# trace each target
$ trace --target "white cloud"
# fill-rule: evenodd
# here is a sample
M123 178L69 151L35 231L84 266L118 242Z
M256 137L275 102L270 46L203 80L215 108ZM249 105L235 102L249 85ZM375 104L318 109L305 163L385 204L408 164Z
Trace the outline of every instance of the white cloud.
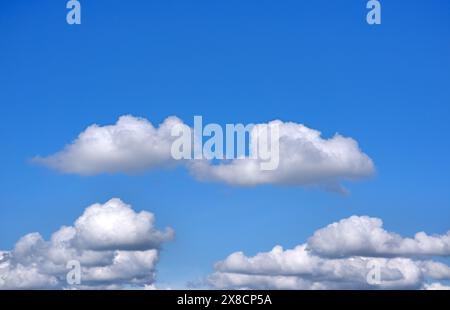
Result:
M276 184L306 186L319 186L341 191L340 181L361 179L372 175L375 170L372 160L361 151L356 141L337 134L333 138L323 139L320 132L300 124L289 122L273 121L266 124L258 124L253 127L249 138L260 142L260 127L276 124L280 131L278 168L274 170L261 170L261 159L251 159L247 157L229 161L211 162L204 160L181 161L193 175L201 180L222 182L233 185L246 186L265 184ZM56 154L46 157L36 157L34 161L66 173L89 175L102 173L133 172L174 165L176 161L171 157L171 143L178 138L171 136L171 129L176 125L184 125L182 121L174 116L167 118L157 129L146 119L129 116L121 116L115 125L104 126L92 125L82 132L75 141Z
M139 213L135 213L130 206L125 204L120 199L112 199L104 205L98 204L93 205L86 209L82 216L77 219L74 225L76 232L77 241L85 248L96 250L121 249L124 250L138 250L158 247L163 242L173 237L173 232L169 229L164 232L159 231L154 228L154 215L145 211Z
M420 252L415 255L410 250L407 254L412 257L404 257L390 253L384 257L380 254L386 251L373 251L378 246L382 248L386 245L382 242L374 242L367 239L367 231L372 231L373 227L381 227L381 220L374 218L354 216L317 231L309 241L292 249L285 250L280 246L276 246L269 252L259 253L252 257L247 257L241 252L232 253L226 259L215 264L215 272L208 277L209 284L215 288L284 289L415 289L426 288L430 280L450 280L450 268L445 264L430 260L424 260L416 258L422 254L422 247L414 247ZM367 279L368 275L375 270L373 266L378 266L381 281L375 285L369 283ZM326 247L329 251L316 252L311 249L318 245L331 245L334 241L339 243L333 247ZM337 230L322 232L328 228L337 226L349 236L343 237ZM376 231L373 236L376 240L383 239L384 233ZM353 251L365 242L370 244L361 251ZM438 251L432 255L446 255ZM339 251L340 247L352 251ZM342 222L347 225L339 226Z
M192 162L191 170L199 179L222 181L229 184L245 186L263 184L310 185L319 185L334 189L341 190L339 183L342 180L353 180L371 176L375 170L372 160L360 150L357 142L353 139L344 137L338 134L329 139L322 138L320 132L300 124L289 122L273 121L267 124L254 125L249 138L260 142L259 133L263 132L257 128L263 126L270 126L276 124L279 129L279 165L277 169L264 171L260 169L260 159L237 159L230 162L216 165L203 161Z
M82 277L85 281L92 283L118 283L125 282L128 284L134 284L141 285L144 283L153 283L154 279L154 267L158 260L158 252L155 248L150 250L142 251L117 251L113 259L111 264L104 266L97 266L84 270Z
M423 232L417 233L414 238L403 238L397 234L384 230L382 220L377 218L372 218L365 216L354 216L329 225L315 232L308 242L309 248L314 252L323 256L334 257L342 257L354 255L373 256L418 256L429 255L450 256L450 231L443 235L430 236Z
M115 125L104 126L92 125L80 134L77 139L67 146L60 152L45 158L37 157L35 161L66 173L72 173L84 175L92 175L101 173L134 172L157 167L165 167L174 164L170 151L174 139L171 135L171 129L174 125L183 123L176 117L169 117L156 129L147 119L130 116L121 116Z
M58 283L58 279L51 275L41 273L36 266L25 266L18 264L14 266L10 266L9 262L4 265L0 270L0 289L22 289L45 288L50 288L55 287Z
M374 288L367 281L366 276L371 269L368 262L377 263L380 267L383 281L375 288L381 289L398 288L419 288L422 283L422 273L418 265L410 259L400 258L387 259L383 258L353 257L342 259L328 259L317 256L306 250L306 245L302 245L290 250L283 250L280 246L276 246L272 251L265 253L260 253L253 257L247 257L240 253L234 253L223 261L216 264L216 273L209 279L214 286L222 285L227 282L231 287L235 286L262 289L266 288L287 289L349 289L353 288L364 289Z
M423 272L428 276L434 279L439 280L450 280L450 267L442 263L433 261L425 261L420 264L421 267Z
M450 290L450 286L443 285L440 283L434 283L430 284L426 284L424 288L426 290Z
M0 289L64 288L68 286L66 282L66 264L73 260L79 261L81 268L81 277L82 285L75 288L119 288L123 286L138 286L151 285L154 280L155 267L158 260L160 244L173 238L174 232L169 228L164 232L156 230L154 226L154 217L151 213L144 211L138 213L119 199L112 199L104 204L95 204L87 208L84 212L75 222L74 226L62 227L52 235L49 241L44 240L39 233L33 233L26 235L19 240L12 251L0 251Z

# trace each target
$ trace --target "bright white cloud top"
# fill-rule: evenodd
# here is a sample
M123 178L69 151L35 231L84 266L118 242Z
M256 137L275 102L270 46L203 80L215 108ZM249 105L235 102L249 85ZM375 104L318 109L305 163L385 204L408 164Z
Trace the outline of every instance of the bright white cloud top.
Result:
M375 168L372 159L362 152L355 140L338 134L328 139L323 138L320 132L300 124L289 122L273 121L266 124L257 124L251 130L249 139L259 139L255 134L258 127L276 124L280 129L279 150L279 164L276 170L260 170L261 160L245 157L229 161L221 160L215 162L204 160L181 161L196 178L206 181L216 181L238 186L249 186L263 184L275 184L301 186L319 186L341 191L340 181L345 180L354 180L366 178L374 174ZM148 120L131 116L121 116L115 125L102 126L92 125L80 134L77 139L56 154L46 157L36 157L35 161L63 172L87 175L122 172L127 173L172 166L176 163L171 154L171 146L177 138L171 135L171 129L177 125L187 126L178 118L173 116L168 118L158 127L153 126ZM248 145L252 145L252 141L248 141Z
M105 126L92 125L79 134L78 138L59 152L51 156L43 158L36 157L35 161L66 173L72 173L84 175L93 175L102 173L135 172L160 167L166 167L174 163L170 152L172 143L176 138L171 136L172 126L183 123L177 117L168 117L157 129L148 120L131 116L123 116L118 119L117 124Z
M315 232L308 242L309 248L314 252L323 256L334 257L342 257L359 255L370 256L382 256L386 257L393 256L450 256L450 231L443 235L430 236L423 232L417 233L414 238L403 238L398 234L384 230L382 220L377 218L354 216L329 225Z
M360 150L357 142L351 138L346 138L338 134L329 139L322 138L320 132L300 124L290 122L272 121L268 125L276 124L279 130L279 167L274 170L260 170L260 160L247 158L234 160L230 163L224 163L217 165L202 161L194 161L191 166L192 173L201 179L221 181L234 185L282 184L289 185L322 185L337 189L340 179L355 180L371 176L375 170L373 162L369 157ZM257 127L266 124L259 124L253 128L250 135L251 139L260 139L255 132L260 132Z
M450 280L450 267L442 263L423 257L424 254L432 256L449 256L450 252L440 251L440 247L436 248L436 240L431 238L408 239L382 230L382 220L375 218L353 216L317 231L307 243L298 246L293 249L285 250L280 246L276 246L269 252L260 253L252 257L247 257L241 252L234 253L215 265L216 271L208 277L209 284L215 288L281 289L445 289L446 285L435 281ZM401 250L395 252L386 250L386 245L391 238L401 244L413 244L406 250L406 245L400 246ZM376 283L368 281L368 276L372 272L375 265L380 267L380 281ZM325 256L319 255L324 251L316 251L326 249ZM376 243L371 238L379 239Z
M128 205L124 203L119 199L112 199L104 204L95 204L87 208L84 212L75 222L73 226L63 226L51 236L50 240L46 241L39 233L33 233L26 235L19 240L12 251L0 251L0 289L22 289L63 288L67 287L66 276L69 271L66 266L69 261L76 260L81 264L81 288L120 288L126 286L141 286L154 284L155 267L158 260L160 247L163 243L172 239L174 235L173 229L168 228L164 231L158 231L154 226L154 215L146 211L136 212Z

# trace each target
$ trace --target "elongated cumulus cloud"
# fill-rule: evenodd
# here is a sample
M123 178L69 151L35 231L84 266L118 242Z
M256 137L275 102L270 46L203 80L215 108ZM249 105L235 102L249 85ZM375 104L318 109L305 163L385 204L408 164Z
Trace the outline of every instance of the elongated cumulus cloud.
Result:
M366 154L361 151L356 140L338 134L328 139L322 138L320 132L297 123L276 121L255 125L250 133L250 139L259 139L257 127L277 124L280 133L279 146L279 164L275 170L260 170L261 160L245 157L229 161L221 160L215 163L205 160L175 161L171 154L171 145L178 138L171 135L171 131L174 126L185 125L180 119L174 116L168 118L156 128L148 120L131 116L121 116L116 124L106 126L92 125L80 134L77 139L55 154L45 157L36 157L34 161L66 173L89 175L120 172L129 173L157 168L174 166L176 163L183 164L198 180L223 182L231 185L246 186L265 184L277 184L303 186L319 186L341 191L340 181L362 179L373 175L375 170L373 162Z
M136 212L128 205L118 199L112 199L104 204L95 204L87 208L84 212L75 222L73 226L64 226L52 234L50 240L46 240L38 233L31 233L24 236L17 242L11 251L0 251L0 289L54 289L70 287L66 280L66 276L69 271L66 267L69 261L78 261L81 267L81 284L75 288L93 289L98 288L109 288L142 287L153 284L155 277L155 269L159 256L159 249L163 243L172 239L174 235L173 229L168 228L164 231L157 230L154 225L154 215L146 211Z
M266 124L258 124L253 127L250 134L250 139L260 141L261 126L277 126L279 133L279 164L276 170L260 170L261 159L236 159L232 161L213 165L209 162L203 161L195 161L190 165L192 173L200 179L220 181L230 184L244 186L248 185L271 184L300 185L324 185L332 188L339 189L339 180L355 180L371 176L375 169L372 160L360 150L357 142L353 139L344 137L338 134L329 139L322 138L320 132L300 124L289 122L273 121Z
M66 173L72 173L84 175L93 175L103 173L130 172L136 172L148 169L173 165L175 161L171 157L171 146L176 137L171 137L171 130L174 125L183 124L177 117L169 117L157 128L145 119L131 116L121 116L115 125L102 126L92 125L79 134L78 138L58 153L44 158L38 157L34 161Z
M215 264L215 272L208 277L208 284L215 288L280 289L447 289L446 281L450 280L450 267L443 263L433 260L433 257L448 257L450 254L447 250L449 232L444 235L430 236L420 232L414 239L406 238L384 230L380 219L363 216L353 216L319 230L304 244L299 245L292 249L284 249L280 246L275 246L270 252L263 252L251 257L246 256L243 252L235 252L222 261Z
M403 238L398 234L384 230L382 220L377 218L354 216L329 225L315 232L308 242L309 247L313 252L322 256L334 257L363 256L380 256L385 257L394 256L402 256L406 257L413 256L450 256L450 231L443 235L428 235L423 232L419 232L412 238Z

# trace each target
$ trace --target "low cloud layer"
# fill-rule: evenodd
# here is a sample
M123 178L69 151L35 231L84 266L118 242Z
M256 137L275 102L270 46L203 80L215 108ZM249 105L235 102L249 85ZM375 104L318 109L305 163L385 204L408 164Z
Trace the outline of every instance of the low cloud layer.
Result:
M264 184L275 184L301 186L318 186L342 192L341 181L362 179L373 175L375 170L373 162L366 154L361 151L356 140L338 134L328 139L323 138L320 132L300 124L289 122L274 121L269 123L256 125L251 131L250 139L260 139L256 133L258 127L276 124L280 130L279 151L279 164L277 170L260 170L261 160L246 157L229 161L220 160L214 162L203 160L182 161L178 163L182 164L199 180L221 182L238 186L250 186ZM171 137L171 129L177 125L185 125L178 117L170 117L157 127L153 126L148 120L131 116L121 116L115 125L104 126L92 125L80 134L77 139L56 154L45 157L36 157L34 161L66 173L89 175L122 172L127 173L172 166L178 162L171 157L171 146L176 137Z
M79 262L81 267L81 285L75 288L118 288L150 285L154 282L155 268L159 255L159 247L165 242L173 238L174 232L169 228L164 231L157 230L154 226L154 215L144 210L138 213L119 199L112 199L104 204L95 204L87 208L84 212L75 222L74 226L64 226L52 234L50 240L46 240L38 233L31 233L22 237L11 251L0 251L0 289L45 289L70 288L65 278L68 272L67 263L74 260Z
M280 246L276 246L269 252L260 253L252 257L245 256L242 252L233 253L224 260L215 264L215 272L208 277L208 284L215 288L281 289L446 289L446 284L437 281L450 281L450 267L440 262L432 260L432 257L446 257L450 254L442 249L441 242L445 242L449 235L431 237L423 233L417 234L415 239L402 238L398 235L383 230L381 219L353 216L318 231L307 242L292 249L285 250ZM400 245L398 250L392 250L396 245ZM378 272L379 278L375 277Z

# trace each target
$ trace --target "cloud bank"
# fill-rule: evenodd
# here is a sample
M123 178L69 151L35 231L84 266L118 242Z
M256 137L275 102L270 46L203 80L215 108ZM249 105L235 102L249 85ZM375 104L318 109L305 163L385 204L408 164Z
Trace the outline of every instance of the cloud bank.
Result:
M154 226L154 215L146 211L136 212L128 205L118 199L112 199L104 204L95 204L87 208L84 212L75 222L73 226L64 226L52 234L51 238L47 241L38 233L31 233L26 235L19 240L11 251L0 251L0 289L47 289L72 288L67 284L66 276L69 271L66 266L69 261L76 260L81 264L81 286L74 287L87 289L104 288L118 288L150 285L154 282L155 268L159 255L159 248L163 243L172 239L174 235L173 229L168 228L164 231L158 231Z
M208 277L207 282L211 287L221 289L238 289L242 288L253 289L446 289L446 284L435 281L450 281L450 267L440 262L431 260L432 256L448 257L450 253L445 250L449 234L441 236L429 236L424 233L418 233L414 239L403 238L382 228L382 221L377 218L353 216L316 231L307 243L285 250L280 246L276 246L269 252L260 253L252 257L245 256L242 252L234 252L224 260L215 264L215 272ZM372 281L376 269L380 277L377 282Z
M264 184L272 184L302 186L320 186L335 190L342 190L340 183L343 180L354 180L366 178L374 174L375 169L372 159L361 151L356 141L338 134L328 139L323 138L320 132L300 124L276 120L265 124L256 124L250 132L250 139L259 140L258 127L276 124L280 129L279 152L279 166L276 170L266 171L260 169L260 160L246 157L229 161L221 160L215 162L203 160L182 161L177 163L184 164L193 176L200 180L221 182L237 186L250 186ZM72 173L84 175L91 175L103 173L129 173L171 166L176 163L170 152L172 143L177 137L171 137L171 129L176 125L186 126L180 119L174 116L168 118L156 128L148 120L131 116L121 116L115 125L104 126L92 125L80 134L78 138L61 151L47 157L36 157L34 161L65 173Z

